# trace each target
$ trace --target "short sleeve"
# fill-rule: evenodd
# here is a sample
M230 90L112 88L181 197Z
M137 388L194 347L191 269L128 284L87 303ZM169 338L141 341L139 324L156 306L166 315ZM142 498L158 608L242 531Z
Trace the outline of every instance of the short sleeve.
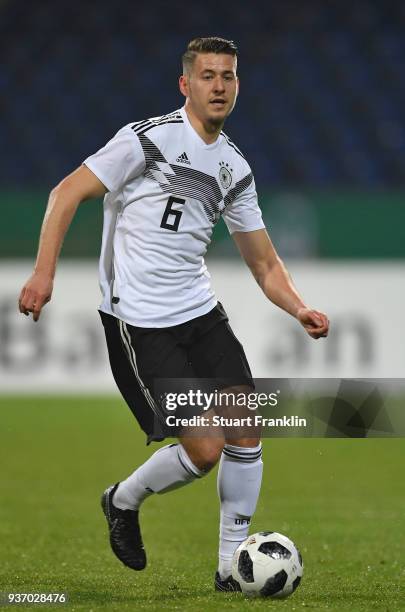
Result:
M234 188L230 190L224 201L225 205L225 209L223 217L231 235L236 231L246 232L261 229L265 227L262 217L262 214L258 204L258 199L253 176L251 172L235 184Z
M102 148L92 155L85 159L83 163L91 170L110 192L119 190L129 180L141 175L145 167L145 160L142 148L138 139L129 125L119 130L115 136Z

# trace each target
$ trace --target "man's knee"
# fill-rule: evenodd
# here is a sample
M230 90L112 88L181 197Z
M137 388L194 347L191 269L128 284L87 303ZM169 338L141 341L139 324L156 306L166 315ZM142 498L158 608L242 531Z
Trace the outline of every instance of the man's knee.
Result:
M181 440L181 443L185 449L190 459L196 467L205 472L209 472L217 463L221 456L224 444L224 440L220 438L203 438L205 439L188 437Z

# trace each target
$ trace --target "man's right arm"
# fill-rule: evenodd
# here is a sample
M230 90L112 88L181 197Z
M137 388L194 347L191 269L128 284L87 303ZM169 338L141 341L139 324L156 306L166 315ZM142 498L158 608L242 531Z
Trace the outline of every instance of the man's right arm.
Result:
M64 179L51 191L46 212L44 218L41 231L37 257L33 273L22 289L19 300L19 311L28 316L32 311L34 322L38 320L43 306L51 299L53 284L57 262L64 238L76 211L80 203L87 199L104 196L107 190L103 184L90 169L83 165Z

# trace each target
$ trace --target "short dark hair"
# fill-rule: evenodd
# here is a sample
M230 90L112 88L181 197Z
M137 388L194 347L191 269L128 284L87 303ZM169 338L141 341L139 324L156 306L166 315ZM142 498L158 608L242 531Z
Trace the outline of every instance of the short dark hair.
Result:
M237 57L238 51L236 44L232 40L228 40L218 37L199 37L190 41L185 52L182 57L183 69L184 72L188 71L192 66L197 54L202 53L207 53L226 54Z

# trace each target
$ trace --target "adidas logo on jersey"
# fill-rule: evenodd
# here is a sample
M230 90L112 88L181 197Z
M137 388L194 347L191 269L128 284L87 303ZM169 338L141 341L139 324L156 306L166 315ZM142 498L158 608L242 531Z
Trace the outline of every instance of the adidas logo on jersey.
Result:
M190 165L191 163L188 158L187 154L184 151L177 159L176 161L182 163L188 164Z

